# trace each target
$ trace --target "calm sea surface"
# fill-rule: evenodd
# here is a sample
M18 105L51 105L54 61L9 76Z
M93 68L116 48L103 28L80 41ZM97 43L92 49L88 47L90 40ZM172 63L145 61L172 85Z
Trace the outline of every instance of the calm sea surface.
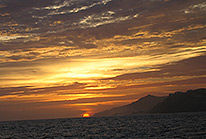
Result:
M105 139L110 138L128 138L132 139L139 138L154 138L161 139L176 138L183 138L206 139L206 113L180 113L176 114L161 114L145 115L141 115L125 117L118 117L96 118L84 118L62 119L43 120L23 121L18 121L0 122L0 138L9 138L13 139L17 138L21 139L26 138L26 139L35 138L45 139L46 138L51 139L49 138L59 139L70 138L74 139L79 138L97 139L101 138Z

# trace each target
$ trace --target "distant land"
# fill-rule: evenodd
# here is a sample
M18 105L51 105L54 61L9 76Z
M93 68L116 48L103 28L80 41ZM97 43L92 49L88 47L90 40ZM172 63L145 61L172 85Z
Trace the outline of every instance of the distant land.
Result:
M158 96L148 95L139 99L139 100L130 104L108 110L94 114L94 117L100 117L119 116L126 116L139 114L144 113L167 113L186 112L195 112L206 111L206 88L201 88L203 89L189 90L185 92L176 92L172 94L169 94L169 96L164 96L160 97Z

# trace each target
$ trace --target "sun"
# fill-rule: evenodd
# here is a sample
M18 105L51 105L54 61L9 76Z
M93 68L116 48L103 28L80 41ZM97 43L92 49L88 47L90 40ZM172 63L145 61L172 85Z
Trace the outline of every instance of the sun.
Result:
M86 117L90 117L90 114L86 113L83 114L84 119Z

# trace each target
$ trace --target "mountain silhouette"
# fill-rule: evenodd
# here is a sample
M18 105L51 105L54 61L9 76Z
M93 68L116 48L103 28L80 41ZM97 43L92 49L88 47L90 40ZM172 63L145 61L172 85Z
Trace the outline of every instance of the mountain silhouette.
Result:
M161 102L165 99L167 98L165 97L159 97L151 95L147 95L147 96L140 98L139 100L128 105L123 106L111 109L112 110L108 110L98 113L94 114L94 117L99 117L116 116L121 116L132 115L140 113L147 113L156 105Z
M206 111L206 89L198 89L196 90L190 90L186 92L177 92L173 94L171 94L162 102L158 104L154 107L152 108L150 112L153 113L167 113L184 112L193 112Z
M193 112L206 111L206 89L197 89L195 90L190 90L186 92L176 92L172 94L169 94L169 96L164 96L160 97L158 96L148 95L139 99L139 100L130 104L108 110L94 114L94 117L100 117L119 116L126 116L138 114L143 113L166 113L185 112Z

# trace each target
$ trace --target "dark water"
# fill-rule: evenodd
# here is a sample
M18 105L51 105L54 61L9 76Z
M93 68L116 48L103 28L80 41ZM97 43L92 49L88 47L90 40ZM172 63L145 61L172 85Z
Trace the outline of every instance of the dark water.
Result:
M183 138L206 139L206 113L180 113L178 114L164 114L146 115L142 115L126 117L118 117L96 118L88 118L60 119L46 120L24 121L18 121L0 122L0 138L17 138L21 139L26 138L54 138L58 139L69 138L93 138L97 139L106 138L128 138L132 139L137 138L157 138L155 139L164 138Z

